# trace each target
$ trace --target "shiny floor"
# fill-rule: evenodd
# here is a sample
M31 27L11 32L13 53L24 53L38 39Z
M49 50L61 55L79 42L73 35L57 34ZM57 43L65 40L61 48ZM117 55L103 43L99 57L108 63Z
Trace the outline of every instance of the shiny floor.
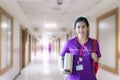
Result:
M53 54L49 54L46 52L42 53L42 54L39 52L38 52L34 55L32 55L32 59L31 63L30 63L23 69L21 73L17 78L16 80L64 80L64 79L66 75L61 73L58 65L58 55Z

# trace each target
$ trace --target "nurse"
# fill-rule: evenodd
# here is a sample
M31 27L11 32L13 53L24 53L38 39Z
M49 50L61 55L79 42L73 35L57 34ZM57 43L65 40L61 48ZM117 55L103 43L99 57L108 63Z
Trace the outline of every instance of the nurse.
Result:
M71 39L67 41L61 53L61 56L64 57L66 53L72 54L74 55L73 62L73 66L72 73L68 74L66 78L66 80L97 80L96 77L95 73L95 69L98 69L92 64L96 63L97 64L101 55L98 41L89 37L89 24L88 20L84 17L78 17L75 22L74 25L74 29L76 32L77 33L77 37Z
M51 54L52 46L50 42L49 41L48 48L48 53Z

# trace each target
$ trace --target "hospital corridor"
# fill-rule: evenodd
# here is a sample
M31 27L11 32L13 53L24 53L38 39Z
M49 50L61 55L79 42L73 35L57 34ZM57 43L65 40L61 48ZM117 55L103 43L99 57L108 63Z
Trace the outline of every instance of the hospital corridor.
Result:
M120 0L0 0L0 80L120 80Z

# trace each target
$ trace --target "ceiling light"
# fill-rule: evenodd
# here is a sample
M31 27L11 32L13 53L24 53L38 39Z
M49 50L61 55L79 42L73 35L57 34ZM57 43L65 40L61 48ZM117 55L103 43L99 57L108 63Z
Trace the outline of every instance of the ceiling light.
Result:
M43 25L46 27L51 27L49 28L53 27L57 27L57 24L51 23Z

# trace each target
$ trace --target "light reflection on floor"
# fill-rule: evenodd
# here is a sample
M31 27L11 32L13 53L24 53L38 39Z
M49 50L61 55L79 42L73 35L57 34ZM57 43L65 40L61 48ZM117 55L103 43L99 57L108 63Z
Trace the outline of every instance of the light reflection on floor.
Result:
M57 55L53 53L54 54L48 54L45 50L44 53L37 52L36 55L32 55L32 59L31 63L26 66L22 71L20 76L17 76L19 77L15 80L64 80L65 76L65 75L60 72L57 60L58 55L57 57Z

